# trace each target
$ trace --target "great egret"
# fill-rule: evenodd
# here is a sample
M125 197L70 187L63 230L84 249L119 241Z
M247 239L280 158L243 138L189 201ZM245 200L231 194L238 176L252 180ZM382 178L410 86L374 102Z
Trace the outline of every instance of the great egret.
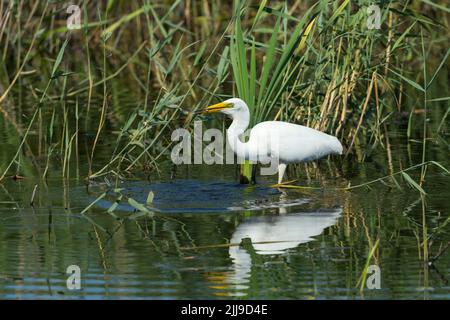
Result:
M273 186L280 187L287 186L293 181L287 182L282 182L287 165L291 163L300 163L315 160L331 154L342 154L343 147L337 138L314 129L300 125L279 121L267 121L259 123L251 129L248 142L241 142L240 137L249 126L250 118L249 110L247 104L242 100L238 98L232 98L222 102L208 107L201 111L202 114L220 112L225 114L230 117L233 121L227 131L227 139L232 150L242 159L254 161L259 161L263 163L268 163L275 159L278 164L278 184Z

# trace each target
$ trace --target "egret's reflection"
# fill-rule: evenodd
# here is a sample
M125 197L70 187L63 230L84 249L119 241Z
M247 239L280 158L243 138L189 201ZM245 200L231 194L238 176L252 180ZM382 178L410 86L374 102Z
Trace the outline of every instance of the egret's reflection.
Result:
M314 240L314 237L320 235L326 228L336 224L338 217L342 214L342 209L333 209L333 210L314 212L306 212L283 215L271 216L260 216L247 219L240 224L232 235L231 244L237 244L241 243L243 239L249 238L251 241L251 246L233 245L229 247L229 254L233 263L232 270L226 274L224 281L227 283L228 295L245 295L253 261L259 255L277 255L285 253L286 250L294 248L304 243Z

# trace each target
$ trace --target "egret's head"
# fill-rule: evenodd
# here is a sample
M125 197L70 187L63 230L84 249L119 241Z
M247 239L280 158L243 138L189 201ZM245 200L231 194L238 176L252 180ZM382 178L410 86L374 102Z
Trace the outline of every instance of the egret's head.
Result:
M201 111L202 114L205 114L219 112L223 113L234 119L239 116L240 118L248 116L249 112L248 108L245 102L238 98L232 98L217 104L215 104L206 108Z

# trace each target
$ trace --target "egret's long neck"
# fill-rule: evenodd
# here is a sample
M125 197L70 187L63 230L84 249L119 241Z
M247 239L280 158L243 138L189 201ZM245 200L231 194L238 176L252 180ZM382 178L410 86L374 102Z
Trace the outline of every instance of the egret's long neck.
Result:
M233 122L227 130L227 135L228 141L232 150L240 157L245 159L247 158L248 148L246 147L247 143L241 141L241 136L245 131L249 127L250 117L248 110L246 110L238 114L233 117Z

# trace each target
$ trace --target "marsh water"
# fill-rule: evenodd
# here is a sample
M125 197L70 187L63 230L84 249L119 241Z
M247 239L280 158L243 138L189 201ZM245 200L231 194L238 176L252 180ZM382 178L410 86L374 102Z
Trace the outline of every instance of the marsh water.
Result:
M398 188L390 181L345 191L340 187L366 182L390 174L394 167L407 167L421 161L422 144L409 141L401 134L390 134L390 150L379 148L363 161L332 159L319 162L318 168L299 166L297 170L289 170L290 178L299 178L298 185L324 187L320 189L280 190L269 187L277 179L273 176L260 176L256 185L238 185L234 165L198 165L184 166L171 173L171 163L164 164L158 174L118 182L123 194L139 202L145 202L150 191L154 193L154 214L142 214L125 201L120 202L112 213L107 211L118 198L108 195L94 203L100 194L108 190L108 186L101 182L87 184L82 174L86 168L79 163L79 178L59 179L56 170L45 182L38 177L26 176L22 179L5 179L0 186L0 298L15 299L91 299L100 298L123 299L222 299L450 299L450 250L444 251L450 240L448 176L438 169L429 166L425 185L428 195L422 196L398 178ZM450 165L448 143L428 143L427 153L446 167ZM380 287L372 289L357 282L368 265L379 266ZM81 273L81 289L69 291L67 268L72 265L79 266ZM103 143L95 161L107 161L111 146ZM16 149L4 137L0 137L4 155ZM424 252L424 236L427 242L428 252ZM410 176L417 178L418 171L411 171ZM374 246L373 256L367 259Z

